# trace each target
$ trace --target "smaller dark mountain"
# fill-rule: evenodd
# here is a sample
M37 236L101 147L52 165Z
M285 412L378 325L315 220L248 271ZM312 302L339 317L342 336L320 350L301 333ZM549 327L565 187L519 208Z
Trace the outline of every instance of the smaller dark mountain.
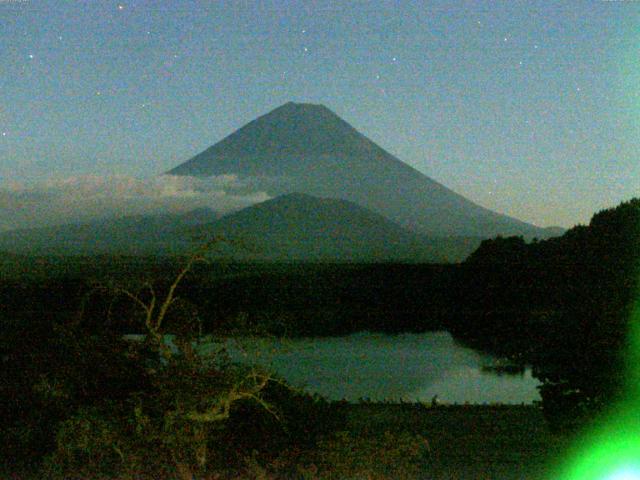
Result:
M453 257L461 259L476 247L481 240L463 238L434 240L416 234L378 214L346 200L323 198L293 192L225 216L215 223L195 227L191 231L194 237L220 236L232 240L226 251L237 259L244 259L277 261L448 261L441 253L445 244Z
M191 241L183 233L197 224L212 222L220 217L211 209L202 208L184 213L128 216L116 219L105 219L95 222L80 224L70 224L40 228L8 231L0 234L0 250L16 253L34 255L90 255L110 253L133 255L166 254L179 253L191 247Z
M239 261L388 262L453 262L462 260L481 244L482 237L466 237L429 238L411 231L374 212L346 200L320 198L293 192L221 217L207 208L180 214L169 214L150 216L133 216L82 224L72 224L0 233L0 250L15 254L36 255L98 255L103 254L134 255L174 255L192 251L198 244L215 237L223 237L229 241L218 245L212 254Z

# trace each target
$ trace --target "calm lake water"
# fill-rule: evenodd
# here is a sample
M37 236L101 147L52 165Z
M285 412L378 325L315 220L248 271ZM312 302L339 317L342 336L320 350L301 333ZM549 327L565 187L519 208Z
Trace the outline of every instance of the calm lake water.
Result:
M536 388L538 381L532 377L529 368L521 375L500 375L482 371L482 366L492 365L495 359L456 344L448 332L430 332L428 333L389 335L383 334L361 333L340 337L281 340L264 338L239 340L242 348L228 347L233 358L255 362L271 368L295 386L304 388L311 393L317 393L329 399L355 401L366 398L376 401L388 400L423 401L429 402L436 395L442 403L529 403L540 398Z

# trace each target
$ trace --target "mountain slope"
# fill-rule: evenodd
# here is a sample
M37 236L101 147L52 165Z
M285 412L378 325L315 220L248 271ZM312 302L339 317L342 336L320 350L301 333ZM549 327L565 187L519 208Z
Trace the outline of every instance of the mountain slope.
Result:
M400 226L378 214L345 200L318 198L304 194L291 193L244 209L228 215L213 223L195 226L190 232L193 237L211 237L220 236L236 241L226 252L238 259L253 259L283 261L297 260L314 261L444 261L437 252L443 250L443 243L425 238ZM469 247L469 252L481 239L476 239Z
M493 212L470 201L402 162L367 138L327 108L321 105L297 104L290 102L254 120L203 152L168 172L173 175L206 176L210 175L235 174L252 183L256 190L265 190L272 196L298 191L316 196L339 198L351 201L370 209L416 232L432 236L474 236L489 237L498 235L550 236L545 230L504 215Z
M189 248L192 244L191 239L184 233L196 224L212 222L219 216L211 210L204 208L180 214L147 215L130 216L117 219L110 219L84 224L71 224L31 229L15 230L0 233L0 249L9 252L34 255L88 255L114 253L131 255L150 254L166 254L179 252Z
M73 224L0 233L0 250L8 254L39 255L85 255L108 254L141 255L169 255L189 252L207 239L221 236L230 241L217 245L211 254L241 261L314 261L347 262L393 261L412 262L441 262L462 260L480 244L482 238L462 238L430 239L414 233L375 213L348 201L333 199L322 199L303 194L292 193L260 203L220 218L212 211L203 209L186 213L149 216L134 216L83 224Z

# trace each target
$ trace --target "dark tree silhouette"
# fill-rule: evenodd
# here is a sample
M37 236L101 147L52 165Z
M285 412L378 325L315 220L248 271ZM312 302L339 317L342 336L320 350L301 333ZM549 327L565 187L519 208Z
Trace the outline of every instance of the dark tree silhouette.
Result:
M637 293L638 263L640 256L640 199L633 199L616 207L596 213L588 226L576 226L560 237L528 244L518 237L500 238L484 241L465 263L464 299L461 313L451 326L453 333L485 349L508 355L532 364L535 376L542 381L541 394L545 413L555 426L562 427L580 422L608 405L619 393L624 382L623 353L631 310Z

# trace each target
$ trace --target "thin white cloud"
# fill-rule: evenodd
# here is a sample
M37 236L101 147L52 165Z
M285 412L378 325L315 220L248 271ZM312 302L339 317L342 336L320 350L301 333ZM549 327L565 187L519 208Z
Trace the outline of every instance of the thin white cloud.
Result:
M240 180L234 175L225 175L202 178L166 175L145 179L126 176L100 176L88 175L49 180L30 185L7 182L4 186L0 185L0 230L82 222L106 218L133 215L184 212L198 208L210 208L222 214L270 199L265 192L252 189L249 184Z

